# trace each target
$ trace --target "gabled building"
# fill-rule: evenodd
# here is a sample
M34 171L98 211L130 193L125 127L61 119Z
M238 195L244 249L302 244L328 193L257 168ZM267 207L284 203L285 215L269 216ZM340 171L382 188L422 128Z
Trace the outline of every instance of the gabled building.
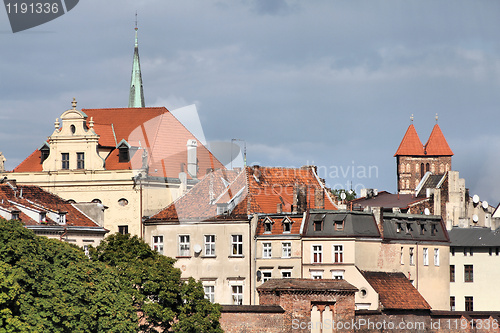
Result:
M436 123L425 146L421 142L415 128L412 123L408 128L395 154L397 167L397 183L398 193L403 194L413 194L426 172L430 171L433 174L441 175L450 170L451 170L451 158L453 154L438 124Z
M180 268L184 277L193 277L202 281L208 298L218 303L243 305L258 304L256 286L261 284L263 279L282 275L296 277L300 274L300 248L297 243L304 212L311 208L336 209L328 191L312 166L300 168L278 168L254 166L238 170L215 170L209 173L196 185L183 196L145 221L145 240L149 242L153 248L166 255L177 259L176 266ZM286 262L281 267L279 263L284 253ZM271 243L271 250L266 244Z
M104 226L112 232L119 232L143 235L142 218L166 206L184 193L206 175L207 171L225 167L164 107L146 108L96 109L76 110L76 101L73 101L73 107L62 114L60 120L56 120L54 131L44 143L11 172L1 174L15 180L21 185L37 185L68 200L76 202L96 202L101 203L108 208Z
M102 226L104 209L101 205L94 203L71 203L37 186L19 185L12 181L3 179L0 183L0 218L8 220L19 220L29 229L33 230L37 235L55 238L86 248L90 245L97 246L109 231Z

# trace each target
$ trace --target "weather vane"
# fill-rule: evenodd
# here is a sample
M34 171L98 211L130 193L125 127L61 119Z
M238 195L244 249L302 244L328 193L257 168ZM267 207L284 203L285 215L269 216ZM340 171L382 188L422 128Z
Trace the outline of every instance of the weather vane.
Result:
M438 113L436 113L435 118L437 124L438 122Z
M410 119L413 124L414 116L412 113Z

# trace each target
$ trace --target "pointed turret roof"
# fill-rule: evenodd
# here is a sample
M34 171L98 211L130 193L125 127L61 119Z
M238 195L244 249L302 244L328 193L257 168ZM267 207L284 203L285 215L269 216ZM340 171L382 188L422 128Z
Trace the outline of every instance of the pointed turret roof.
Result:
M445 138L438 124L436 124L433 129L427 142L424 147L426 155L431 156L452 156L454 155Z
M425 155L423 145L419 138L415 128L412 123L408 128L401 142L397 151L394 156L421 156Z
M130 108L141 107L145 107L143 88L139 57L137 31L138 29L136 25L135 30L135 46L134 50L133 63L130 88L129 103L128 107Z

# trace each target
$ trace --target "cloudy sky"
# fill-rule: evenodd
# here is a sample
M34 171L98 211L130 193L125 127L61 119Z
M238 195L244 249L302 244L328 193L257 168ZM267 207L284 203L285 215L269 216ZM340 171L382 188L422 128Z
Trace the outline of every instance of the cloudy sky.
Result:
M495 205L500 201L500 113L500 1L420 0L391 1L275 0L84 0L68 13L50 22L23 32L12 33L5 9L0 11L0 149L7 158L6 169L13 169L52 133L55 119L71 106L72 97L76 97L79 108L127 107L133 49L135 11L138 15L140 57L147 106L164 106L171 110L191 104L196 105L207 142L230 141L235 138L246 141L248 164L295 167L307 164L318 165L320 173L330 187L368 187L396 192L395 152L410 122L411 114L422 143L426 143L438 112L440 126L454 154L452 168L459 171L471 192Z

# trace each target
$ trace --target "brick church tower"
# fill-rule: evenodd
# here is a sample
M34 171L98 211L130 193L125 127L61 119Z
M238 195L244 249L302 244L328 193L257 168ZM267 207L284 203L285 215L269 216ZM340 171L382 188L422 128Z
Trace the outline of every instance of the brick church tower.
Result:
M412 123L408 128L394 156L396 157L397 169L398 193L403 194L413 194L416 188L426 172L430 171L433 175L440 175L445 173L451 169L451 158L453 154L440 128L437 123L437 115L436 117L436 123L426 144L422 144Z

